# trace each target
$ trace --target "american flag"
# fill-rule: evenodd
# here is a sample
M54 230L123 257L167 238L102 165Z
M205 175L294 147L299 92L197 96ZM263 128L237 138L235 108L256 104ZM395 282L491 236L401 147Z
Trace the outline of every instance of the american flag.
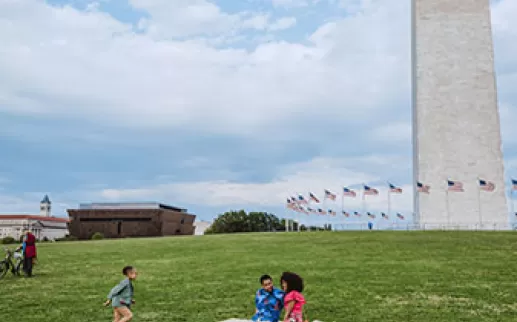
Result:
M292 197L290 198L293 204L297 204L298 202L298 200L294 197Z
M298 202L301 204L308 204L307 200L305 200L305 199L302 195L298 195Z
M329 191L330 190L325 190L325 198L331 199L332 200L336 200L336 195Z
M348 212L344 211L342 211L342 213L345 217L349 217L350 215Z
M287 198L287 202L286 207L294 210L295 209L295 205L294 204L291 200L292 199Z
M417 191L422 193L426 193L429 194L430 192L430 186L428 185L422 184L421 182L417 182Z
M489 181L484 180L480 179L479 178L479 183L480 189L486 191L491 192L495 190L495 184Z
M359 217L362 215L358 212L356 211L355 210L354 215Z
M320 203L319 199L312 193L309 193L309 196L310 200L315 202L316 203Z
M368 217L375 219L377 217L375 215L369 212L367 212Z
M381 216L386 219L389 219L388 215L384 213L381 213Z
M321 215L325 215L328 213L326 211L320 208L319 210L318 208L318 213Z
M517 180L513 179L511 179L512 186L512 190L517 190Z
M390 183L389 184L389 190L391 193L395 193L399 194L403 192L402 188L396 186Z
M329 209L328 212L330 215L335 216L336 216L336 212L331 209Z
M344 187L343 190L343 195L346 196L352 197L356 197L356 192L346 187Z
M397 217L401 219L402 220L404 220L404 216L399 213L397 213Z
M447 180L448 187L448 191L458 192L462 192L464 191L462 182L457 181Z
M308 215L309 213L310 212L306 209L302 207L300 207L300 211L303 213Z
M316 210L312 208L308 207L307 209L309 212L314 214L317 213L317 210Z
M364 195L378 195L378 193L379 193L377 189L369 187L370 186L364 185Z

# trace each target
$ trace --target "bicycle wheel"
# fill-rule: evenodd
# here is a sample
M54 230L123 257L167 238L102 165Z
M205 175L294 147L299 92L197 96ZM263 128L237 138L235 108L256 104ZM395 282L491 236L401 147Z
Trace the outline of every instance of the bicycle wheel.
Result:
M6 261L1 261L0 264L0 279L4 277L9 269L9 267Z
M15 267L16 275L19 276L21 275L21 272L23 261L18 261Z

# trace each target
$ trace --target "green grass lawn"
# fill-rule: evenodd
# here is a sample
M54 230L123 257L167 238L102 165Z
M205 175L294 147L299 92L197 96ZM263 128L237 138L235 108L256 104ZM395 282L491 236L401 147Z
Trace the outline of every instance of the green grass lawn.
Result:
M35 269L35 279L14 278L10 274L0 281L0 321L70 322L111 321L111 310L101 306L109 290L122 279L120 271L125 264L136 265L140 275L135 285L135 321L178 321L211 322L237 317L247 318L252 314L254 294L261 274L268 273L274 276L276 285L282 271L291 270L305 277L308 318L326 321L416 321L420 322L485 321L515 321L517 317L517 235L509 232L360 232L341 233L324 232L320 233L262 234L114 240L45 244L38 245L39 264Z

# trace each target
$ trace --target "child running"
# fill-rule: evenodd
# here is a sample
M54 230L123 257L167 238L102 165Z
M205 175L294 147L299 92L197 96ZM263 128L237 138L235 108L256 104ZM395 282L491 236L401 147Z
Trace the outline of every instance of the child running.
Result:
M284 322L303 322L303 307L306 302L304 297L301 293L303 292L304 285L303 284L303 279L298 275L294 273L290 272L284 272L280 279L282 288L285 293L284 302L285 309Z
M111 290L107 297L107 301L103 305L108 306L111 302L113 309L113 322L126 322L132 320L133 315L130 309L131 305L135 303L133 299L133 287L132 282L137 278L137 272L135 268L131 266L127 266L122 269L123 275L127 277Z

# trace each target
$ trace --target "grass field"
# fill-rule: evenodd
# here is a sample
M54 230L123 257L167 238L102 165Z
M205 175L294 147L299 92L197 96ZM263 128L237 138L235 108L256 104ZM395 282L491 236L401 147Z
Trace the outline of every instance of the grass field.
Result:
M253 311L254 292L259 285L257 279L264 272L274 276L276 285L283 270L293 270L305 278L308 318L326 321L434 321L515 321L517 317L517 235L509 232L359 232L341 233L323 232L317 233L263 234L115 240L45 244L38 245L39 260L34 279L15 278L9 275L0 282L0 321L70 322L111 321L111 311L101 306L109 289L122 279L120 271L125 264L134 264L141 274L135 285L135 321L181 321L212 322L237 317L249 317Z

